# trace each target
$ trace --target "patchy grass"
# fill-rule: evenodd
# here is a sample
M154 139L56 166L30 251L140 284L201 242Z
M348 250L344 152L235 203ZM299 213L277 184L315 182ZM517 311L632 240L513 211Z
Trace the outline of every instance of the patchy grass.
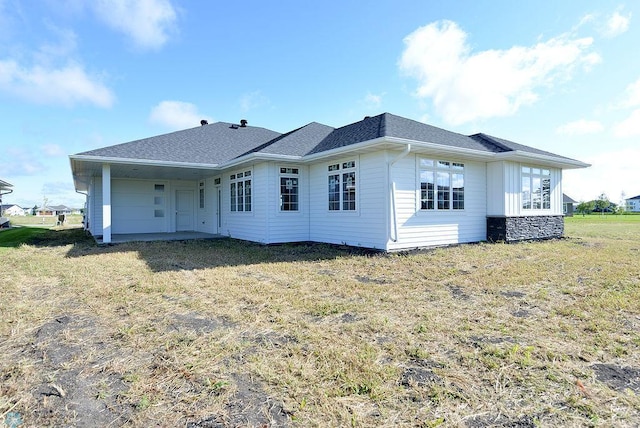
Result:
M528 243L465 245L409 254L375 255L323 245L264 246L232 240L138 243L97 248L79 229L52 232L26 244L3 248L0 275L0 420L18 415L26 426L179 426L198 427L249 426L469 426L638 426L640 416L640 222L586 221L576 217L566 222L567 239Z

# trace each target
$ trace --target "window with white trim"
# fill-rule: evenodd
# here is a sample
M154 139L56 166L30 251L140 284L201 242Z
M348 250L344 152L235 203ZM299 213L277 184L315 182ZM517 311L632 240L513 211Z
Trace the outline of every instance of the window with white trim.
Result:
M356 162L354 160L345 162L328 165L328 209L331 211L356 211Z
M280 211L298 211L299 207L299 168L284 167L280 167Z
M422 158L419 160L420 178L420 210L464 210L464 163Z
M199 208L204 210L205 206L205 183L206 182L203 181L199 182Z
M551 189L551 174L550 170L537 167L526 166L522 166L521 171L521 186L522 210L551 210L551 205L550 195Z
M249 170L230 175L230 203L231 211L234 212L251 211L252 209L251 180L252 172Z

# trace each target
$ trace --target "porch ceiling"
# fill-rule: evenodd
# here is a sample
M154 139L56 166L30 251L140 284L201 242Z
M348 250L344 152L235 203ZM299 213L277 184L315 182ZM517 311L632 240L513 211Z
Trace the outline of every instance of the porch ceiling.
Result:
M153 165L124 163L109 163L111 167L111 178L151 179L164 180L198 180L215 175L219 172L218 167L203 167L172 165ZM102 177L102 162L88 161L75 159L71 159L72 168L76 190L81 191L87 191L92 177Z

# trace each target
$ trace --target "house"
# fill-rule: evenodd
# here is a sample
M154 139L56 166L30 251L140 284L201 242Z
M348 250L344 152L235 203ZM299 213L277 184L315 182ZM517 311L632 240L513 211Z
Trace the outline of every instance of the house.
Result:
M72 214L72 209L64 205L52 205L48 206L44 206L36 210L36 215L41 216L53 216L67 214Z
M567 195L563 193L563 211L564 215L569 217L573 216L574 210L575 205L577 202Z
M9 205L3 205L2 208L2 213L3 215L12 216L22 216L26 215L26 210L18 205L11 204Z
M7 227L9 226L9 219L5 217L2 217L3 210L2 201L2 196L13 192L14 191L10 188L14 186L4 180L0 180L0 228Z
M269 244L308 241L342 244L391 251L423 247L489 240L513 241L562 236L564 229L562 185L562 170L590 166L582 162L485 134L466 136L395 115L385 113L337 128L314 122L283 134L263 128L250 126L244 120L239 124L219 122L202 126L71 155L70 162L76 191L86 193L85 229L106 244L120 234L150 234L195 231Z
M640 212L640 195L634 197L626 199L626 210L632 212Z

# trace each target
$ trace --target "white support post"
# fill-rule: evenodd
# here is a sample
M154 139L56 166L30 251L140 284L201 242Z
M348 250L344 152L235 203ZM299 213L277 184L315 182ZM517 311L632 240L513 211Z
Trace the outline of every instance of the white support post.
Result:
M111 203L111 173L109 164L103 164L102 169L102 193L103 235L103 243L106 244L111 243Z

